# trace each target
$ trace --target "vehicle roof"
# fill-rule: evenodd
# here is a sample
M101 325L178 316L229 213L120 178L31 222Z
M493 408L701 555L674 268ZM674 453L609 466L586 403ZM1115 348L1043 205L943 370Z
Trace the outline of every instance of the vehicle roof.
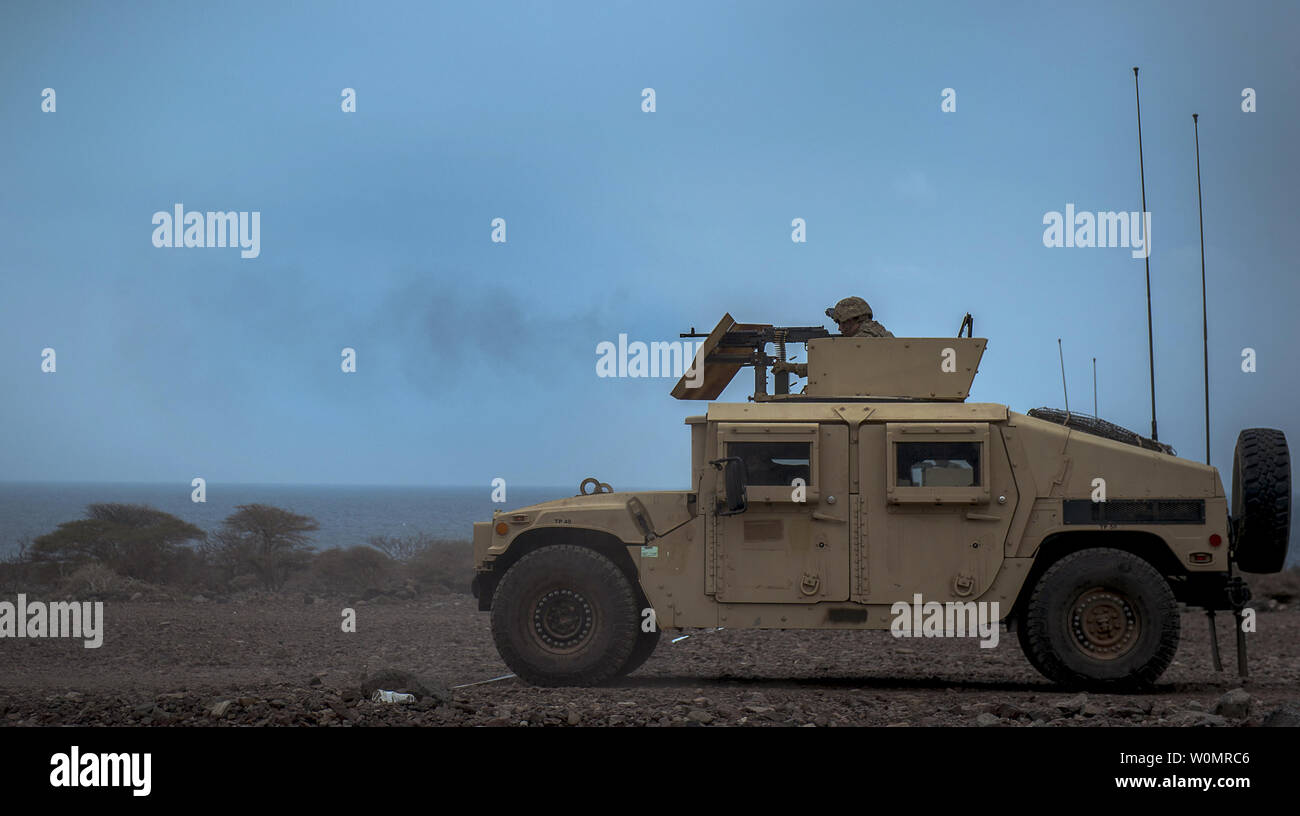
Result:
M1008 417L1007 405L991 403L837 401L817 402L709 403L706 417L688 417L687 422L704 420L735 422L756 421L851 421L855 423L863 421L1005 421Z

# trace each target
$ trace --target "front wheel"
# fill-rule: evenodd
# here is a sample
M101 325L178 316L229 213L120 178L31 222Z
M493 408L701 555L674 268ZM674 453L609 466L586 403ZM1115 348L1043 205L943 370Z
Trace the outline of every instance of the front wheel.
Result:
M653 632L642 631L638 633L637 642L627 662L619 672L619 676L631 674L643 665L655 650L660 638L660 631L657 627Z
M510 567L502 578L494 598L491 627L499 653L513 672L524 681L541 686L597 686L618 675L631 659L639 634L636 594L630 581L610 559L591 549L572 545L555 545L537 549Z
M1069 687L1082 687L1100 691L1128 691L1151 686L1171 663L1180 639L1180 619L1176 600L1167 581L1150 563L1132 553L1109 548L1091 548L1067 555L1047 569L1034 588L1026 610L1023 644L1030 662L1049 679Z

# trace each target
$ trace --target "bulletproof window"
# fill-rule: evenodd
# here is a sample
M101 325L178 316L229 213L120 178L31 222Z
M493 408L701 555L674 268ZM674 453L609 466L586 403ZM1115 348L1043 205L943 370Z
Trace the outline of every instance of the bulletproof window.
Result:
M895 484L899 487L981 487L981 443L957 441L896 442L896 463Z
M754 486L790 486L795 478L802 479L806 485L812 484L810 464L811 460L812 444L808 442L766 441L727 442L728 456L738 456L745 462L747 469L747 484Z

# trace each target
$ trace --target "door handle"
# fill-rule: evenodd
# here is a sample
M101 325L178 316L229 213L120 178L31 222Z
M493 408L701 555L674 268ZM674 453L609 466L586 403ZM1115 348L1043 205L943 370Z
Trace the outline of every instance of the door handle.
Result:
M825 521L837 523L846 523L848 519L842 519L822 513L818 511L813 511L811 516L814 520Z
M997 515L972 512L968 512L965 517L969 520L982 521L1001 521L1002 517Z

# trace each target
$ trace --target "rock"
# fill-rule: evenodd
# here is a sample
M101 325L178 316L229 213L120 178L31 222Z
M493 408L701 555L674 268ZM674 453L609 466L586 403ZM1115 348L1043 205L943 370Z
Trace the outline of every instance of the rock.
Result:
M1194 700L1190 700L1185 704L1188 709L1195 711L1204 711L1204 705L1198 701Z
M1173 713L1168 719L1167 725L1177 727L1223 727L1229 725L1228 720L1221 716L1201 711L1182 711Z
M193 596L191 600L196 603L204 603L208 601L206 597L200 594Z
M1216 703L1213 710L1215 714L1234 719L1243 719L1249 716L1252 700L1251 696L1242 688L1237 688L1229 691L1222 695Z
M1002 722L1001 718L991 713L986 713L977 714L974 721L975 725L979 727L991 727L1000 725Z
M1083 716L1090 717L1102 715L1106 713L1105 708L1095 701L1088 701L1080 712Z
M131 595L129 600L133 602L141 600L143 597L143 592L136 592Z
M1025 711L1010 703L1003 702L998 704L989 712L1000 718L1007 719L1029 719L1029 715Z
M310 678L308 682L308 686L318 686L322 685L322 678L318 675L317 675Z
M687 715L687 719L704 724L711 723L714 719L713 715L701 709L692 709Z
M212 717L219 719L225 717L232 706L234 701L230 700L222 700L213 705L209 712Z
M581 716L576 710L570 709L567 715L567 721L570 726L578 726L581 722Z
M1066 700L1059 701L1054 705L1058 710L1067 715L1082 712L1088 702L1086 693L1081 692L1075 696Z
M155 702L147 702L134 706L133 712L138 716L152 714L156 708Z
M1300 726L1300 704L1293 702L1285 702L1272 711L1264 718L1262 725L1266 727L1295 727Z

